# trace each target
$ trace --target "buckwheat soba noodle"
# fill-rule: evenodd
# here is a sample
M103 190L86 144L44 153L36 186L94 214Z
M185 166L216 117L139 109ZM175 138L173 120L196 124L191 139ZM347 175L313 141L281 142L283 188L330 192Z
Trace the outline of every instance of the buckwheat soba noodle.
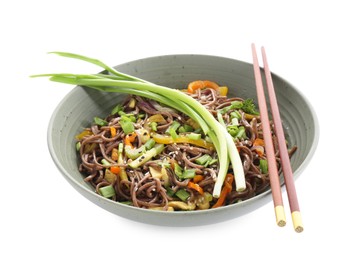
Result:
M94 123L77 135L77 148L80 160L79 170L84 176L85 181L91 183L98 194L118 202L142 208L171 211L184 210L197 210L208 209L236 203L246 200L261 193L269 188L269 175L259 114L255 108L253 100L227 96L227 87L214 88L209 86L217 83L205 81L209 83L205 88L195 87L186 93L201 103L216 117L221 117L238 150L242 161L247 188L243 191L236 191L232 173L228 172L224 183L225 191L221 198L213 198L212 193L217 176L219 164L217 154L209 137L205 136L197 122L185 115L171 108L142 97L130 95L120 104L112 109L112 113L105 118L94 117ZM273 132L277 162L280 169L277 141ZM290 156L294 153L297 147L291 147ZM193 84L203 83L198 81Z

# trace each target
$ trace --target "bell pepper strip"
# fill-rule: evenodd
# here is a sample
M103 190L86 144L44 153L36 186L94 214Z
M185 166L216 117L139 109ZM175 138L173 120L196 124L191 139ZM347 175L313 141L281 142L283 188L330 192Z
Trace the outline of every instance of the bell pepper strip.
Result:
M213 208L215 208L223 206L225 203L226 198L228 194L232 191L232 186L234 178L234 177L232 174L228 173L224 182L224 186L221 192L220 196L217 201L212 207Z
M201 147L208 149L214 149L214 145L211 143L210 143L203 139L195 140L190 139L186 136L188 135L179 134L177 138L175 139L168 135L163 135L156 133L152 133L152 137L156 143L166 144L181 143L188 143Z
M202 188L196 183L190 181L189 183L188 181L187 187L197 191L198 192L202 195L204 194L204 192Z
M112 139L114 137L115 137L117 132L115 127L110 127L110 131Z
M132 147L133 148L132 142L134 142L137 135L134 131L133 133L127 134L124 139L124 142L126 146L127 146L127 145Z
M94 134L89 130L85 130L83 131L79 134L75 136L76 140L81 141L84 137L89 136Z
M199 89L209 88L213 89L217 91L219 90L219 85L216 83L211 81L205 80L206 81L198 80L199 81L194 81L188 84L187 92L192 94L196 92Z
M227 96L228 92L228 87L226 86L220 86L219 89L219 95L222 96Z
M264 146L264 140L260 138L256 138L253 143L253 146Z
M195 175L193 178L193 182L196 183L197 183L204 179L205 178L201 175Z
M119 143L118 148L118 164L124 164L123 151L124 150L123 147L124 147L123 143ZM128 178L125 167L121 166L119 166L119 173L118 173L120 180L128 180ZM114 171L113 173L115 173Z
M146 152L142 155L129 163L128 165L132 168L134 168L134 169L139 167L151 159L159 154L163 151L165 147L164 144L156 144L153 148Z

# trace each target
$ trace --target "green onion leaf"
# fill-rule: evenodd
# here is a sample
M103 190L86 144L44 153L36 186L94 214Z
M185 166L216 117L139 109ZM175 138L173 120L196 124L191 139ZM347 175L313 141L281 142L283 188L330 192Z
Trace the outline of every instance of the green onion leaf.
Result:
M182 200L183 201L187 201L187 200L190 196L190 192L189 194L186 190L182 189L180 189L175 193L175 197L176 196Z
M95 124L100 126L104 126L108 125L108 122L98 117L94 117L94 122Z
M114 196L115 195L115 191L113 187L114 186L108 185L110 186L106 186L99 188L99 193L104 197L109 198Z
M119 122L125 134L128 134L134 132L135 128L133 122L129 121L122 121L122 120Z

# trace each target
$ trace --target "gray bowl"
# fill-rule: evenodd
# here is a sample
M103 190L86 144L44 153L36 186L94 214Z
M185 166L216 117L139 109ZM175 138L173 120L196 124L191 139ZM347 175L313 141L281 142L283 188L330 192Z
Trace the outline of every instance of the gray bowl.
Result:
M78 192L98 206L121 217L144 223L169 226L183 226L204 225L223 221L238 217L256 209L273 199L269 190L255 197L240 203L219 208L199 211L181 212L164 212L141 209L121 204L102 197L95 193L92 187L87 183L83 181L83 177L78 170L78 158L76 153L74 136L83 128L91 124L94 116L107 116L111 110L126 95L113 93L106 93L77 86L67 94L54 111L48 126L48 147L54 162L64 177ZM115 66L119 71L139 77L158 84L173 88L185 88L189 82L201 79L216 81L220 84L229 86L229 95L256 99L256 91L252 64L232 59L220 57L203 55L168 55L142 59ZM298 149L291 161L295 178L300 175L311 159L318 143L318 122L312 107L306 99L298 90L285 80L273 73L274 85L287 138L290 144L297 145Z

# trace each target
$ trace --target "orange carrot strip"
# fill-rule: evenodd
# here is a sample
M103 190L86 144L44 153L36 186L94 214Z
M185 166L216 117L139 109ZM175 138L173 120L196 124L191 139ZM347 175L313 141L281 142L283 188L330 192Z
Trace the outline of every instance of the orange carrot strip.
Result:
M115 174L119 174L120 172L120 167L116 166L111 166L110 169L111 172Z
M202 188L196 183L190 181L187 186L190 188L191 188L197 191L202 195L204 194L204 192Z
M137 135L134 131L134 133L127 134L125 137L124 141L125 145L129 145L129 146L133 147L132 142L134 142L135 139Z
M264 140L260 138L256 138L253 143L253 146L264 146Z
M222 188L221 194L219 198L216 203L212 206L212 208L216 208L224 205L225 204L225 200L227 196L232 190L232 186L234 177L232 174L228 173L225 180L223 190Z
M195 175L193 179L194 184L195 183L197 183L202 180L203 180L204 177L201 175Z

